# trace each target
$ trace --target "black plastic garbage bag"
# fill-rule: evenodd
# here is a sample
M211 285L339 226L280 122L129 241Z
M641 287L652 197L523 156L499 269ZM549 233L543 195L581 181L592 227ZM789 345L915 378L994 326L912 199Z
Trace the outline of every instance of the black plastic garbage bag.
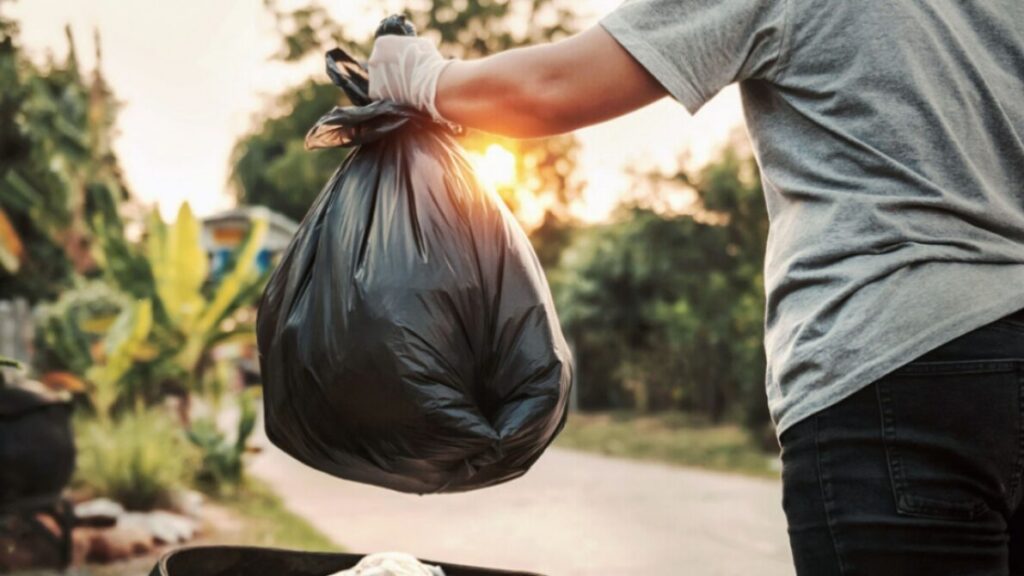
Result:
M327 72L356 106L335 108L317 123L306 138L308 148L355 146L315 202L265 289L257 318L268 437L274 444L308 465L339 477L413 493L465 491L507 481L526 473L564 424L573 369L545 277L526 235L497 196L480 185L449 128L433 122L428 116L388 101L369 101L365 69L339 49L327 53Z

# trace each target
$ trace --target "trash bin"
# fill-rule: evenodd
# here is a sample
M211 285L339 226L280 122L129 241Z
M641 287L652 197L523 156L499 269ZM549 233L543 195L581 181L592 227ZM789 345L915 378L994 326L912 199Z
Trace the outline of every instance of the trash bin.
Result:
M354 554L311 552L240 546L207 546L182 548L166 553L151 571L150 576L326 576L355 566L364 555ZM424 563L441 567L447 576L544 576L534 573L492 569L452 564L424 559Z

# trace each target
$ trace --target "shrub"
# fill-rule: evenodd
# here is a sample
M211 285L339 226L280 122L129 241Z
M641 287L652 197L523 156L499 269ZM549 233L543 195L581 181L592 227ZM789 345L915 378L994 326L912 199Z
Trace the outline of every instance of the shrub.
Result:
M168 504L172 491L185 485L192 478L197 466L197 456L178 425L162 410L145 410L127 411L116 418L106 421L91 418L76 420L76 434L79 452L75 484L97 497L109 497L129 509L146 510Z
M74 288L63 291L57 301L39 306L36 311L37 337L36 348L39 354L35 361L41 372L60 370L82 375L94 364L94 350L122 310L130 304L130 298L102 281L80 281Z
M257 411L249 394L244 391L238 395L238 419L234 436L230 437L222 431L213 417L207 417L193 421L187 432L188 440L201 452L201 463L196 472L195 480L198 486L208 492L221 495L236 492L244 479L244 457L248 450L247 441L255 430Z

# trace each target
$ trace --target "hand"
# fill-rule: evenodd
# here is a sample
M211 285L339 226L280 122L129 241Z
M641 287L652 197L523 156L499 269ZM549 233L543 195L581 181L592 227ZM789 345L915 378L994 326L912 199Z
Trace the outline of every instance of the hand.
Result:
M386 99L411 106L428 113L437 121L442 122L446 121L439 113L435 104L438 79L443 71L453 61L444 59L432 42L424 38L388 35L376 39L369 61L369 96L375 100Z

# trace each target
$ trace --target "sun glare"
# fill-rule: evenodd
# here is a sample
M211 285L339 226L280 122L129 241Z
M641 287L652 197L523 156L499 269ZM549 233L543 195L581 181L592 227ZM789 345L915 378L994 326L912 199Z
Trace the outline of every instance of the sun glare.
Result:
M514 184L517 176L516 161L515 155L497 143L491 143L482 154L473 154L473 163L479 178L486 184L496 189L507 187Z
M550 204L550 198L540 197L535 194L526 183L520 181L517 169L517 159L514 153L497 143L491 143L485 149L483 153L469 152L468 156L480 182L501 195L512 207L518 220L527 230L531 230L542 223Z

